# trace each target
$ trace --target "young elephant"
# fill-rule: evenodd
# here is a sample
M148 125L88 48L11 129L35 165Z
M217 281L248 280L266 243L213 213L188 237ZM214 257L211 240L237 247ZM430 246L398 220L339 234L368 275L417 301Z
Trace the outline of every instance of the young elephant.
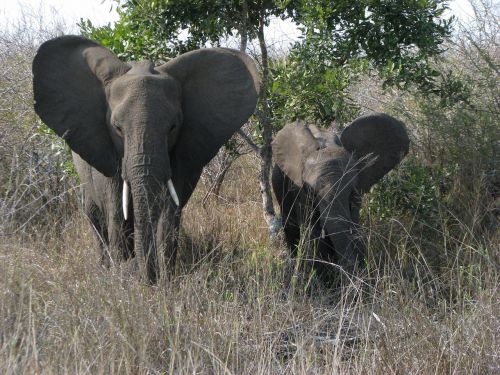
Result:
M363 248L358 231L360 202L363 194L369 191L370 187L397 165L408 152L409 139L403 123L385 114L377 113L355 119L339 136L331 129L322 130L299 121L288 125L278 132L273 143L274 166L272 178L273 189L281 207L282 223L288 247L294 255L301 235L301 228L307 230L306 244L312 245L318 260L340 264L347 272L352 272L359 264L363 257ZM314 266L323 269L324 262L317 262Z
M41 45L33 61L33 81L36 112L45 123L67 142L73 153L75 164L83 185L85 210L97 232L105 261L116 260L137 254L140 266L145 266L149 280L154 283L158 276L159 262L158 253L170 264L175 258L176 240L182 207L187 203L198 181L203 168L213 157L221 146L244 124L255 109L260 85L256 67L248 56L237 51L219 48L197 50L181 55L158 67L147 60L130 65L121 61L107 49L92 41L78 36L65 36L50 40Z

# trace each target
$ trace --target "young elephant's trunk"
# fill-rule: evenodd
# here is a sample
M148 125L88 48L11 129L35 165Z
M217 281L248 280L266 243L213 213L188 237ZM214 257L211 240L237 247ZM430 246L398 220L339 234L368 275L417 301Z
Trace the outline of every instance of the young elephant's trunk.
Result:
M352 216L346 213L337 212L334 209L328 216L320 219L323 229L324 236L329 239L334 248L336 261L346 272L351 273L361 265L364 253L361 240L359 236L358 227L357 223L353 220Z
M336 172L335 176L340 176L331 184L326 184L320 194L320 199L318 206L320 215L319 219L322 230L322 236L330 242L335 252L335 259L338 264L343 267L345 271L351 273L360 266L364 256L364 251L362 241L359 234L359 199L354 188L356 184L356 175L357 171L352 165L353 161L340 168Z

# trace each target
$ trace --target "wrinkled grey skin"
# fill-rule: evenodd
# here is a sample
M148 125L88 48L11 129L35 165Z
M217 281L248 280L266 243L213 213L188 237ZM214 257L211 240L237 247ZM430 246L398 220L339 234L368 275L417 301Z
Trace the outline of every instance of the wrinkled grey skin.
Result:
M331 129L322 130L299 121L287 125L277 134L273 143L274 166L272 180L273 188L281 208L282 222L288 247L294 255L301 236L301 228L307 230L305 244L312 245L316 259L321 259L314 265L320 269L326 269L323 261L339 264L346 272L352 272L359 266L364 254L362 243L358 229L361 197L375 183L399 163L408 152L409 140L404 125L399 121L385 114L376 113L354 120L339 136Z
M67 142L73 152L74 159L84 190L84 209L96 230L103 252L103 260L107 263L137 255L150 281L156 282L160 264L172 264L176 255L176 241L182 207L186 204L196 185L203 168L235 131L244 124L255 109L260 84L255 66L249 57L237 51L219 48L198 50L180 56L156 68L148 60L126 65L105 48L94 42L78 36L65 36L47 41L39 49L33 63L35 111L45 123ZM130 185L128 220L123 219L122 192L124 180ZM166 186L171 178L180 202L178 207Z

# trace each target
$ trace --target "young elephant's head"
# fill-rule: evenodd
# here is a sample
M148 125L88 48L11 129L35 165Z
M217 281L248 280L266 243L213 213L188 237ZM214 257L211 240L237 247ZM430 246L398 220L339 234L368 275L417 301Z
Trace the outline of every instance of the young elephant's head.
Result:
M302 122L297 122L287 125L277 134L273 144L274 161L283 173L301 192L297 204L308 205L311 212L310 217L314 222L301 224L310 224L319 230L312 231L316 236L319 232L323 242L328 241L336 254L332 258L351 270L362 258L362 248L357 229L359 218L359 207L361 195L369 190L371 186L397 165L408 152L409 140L403 123L385 114L378 113L359 118L353 122L338 136L332 129L322 130ZM319 254L324 257L328 254Z
M242 126L253 113L258 96L259 80L255 65L248 56L237 51L219 48L198 50L184 54L156 68L148 61L131 64L124 63L108 50L95 42L76 36L66 36L46 41L39 49L33 63L35 110L42 120L69 144L71 149L90 165L107 177L121 175L124 181L124 216L127 217L128 185L133 202L136 253L149 251L155 236L156 226L163 227L168 226L158 218L165 215L165 205L182 207L188 200L204 167L238 128Z

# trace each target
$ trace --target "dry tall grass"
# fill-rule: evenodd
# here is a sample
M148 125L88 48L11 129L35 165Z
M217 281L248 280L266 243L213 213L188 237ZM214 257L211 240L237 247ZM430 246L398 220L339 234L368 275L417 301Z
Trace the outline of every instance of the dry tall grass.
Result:
M419 246L418 240L398 234L397 238L387 238L390 234L367 228L370 248L369 271L366 276L336 290L327 290L306 275L297 273L296 260L290 259L280 242L273 243L268 239L261 213L257 186L247 182L256 180L257 164L251 157L238 161L225 182L221 199L211 198L205 210L201 204L205 188L200 184L184 214L181 254L175 277L154 287L141 284L131 265L125 264L106 269L100 266L89 225L78 211L74 211L58 232L45 225L46 232L4 237L0 249L0 318L0 372L5 374L24 373L132 374L161 373L232 373L237 374L304 373L496 373L500 366L498 336L500 313L498 297L498 270L493 255L493 244L465 240L455 254L481 259L469 268L451 267L447 273L435 274L423 257L409 257L405 247ZM374 237L384 237L384 243L397 243L397 257L376 265L381 250ZM416 271L410 279L405 271L409 265ZM443 243L454 241L443 233Z

